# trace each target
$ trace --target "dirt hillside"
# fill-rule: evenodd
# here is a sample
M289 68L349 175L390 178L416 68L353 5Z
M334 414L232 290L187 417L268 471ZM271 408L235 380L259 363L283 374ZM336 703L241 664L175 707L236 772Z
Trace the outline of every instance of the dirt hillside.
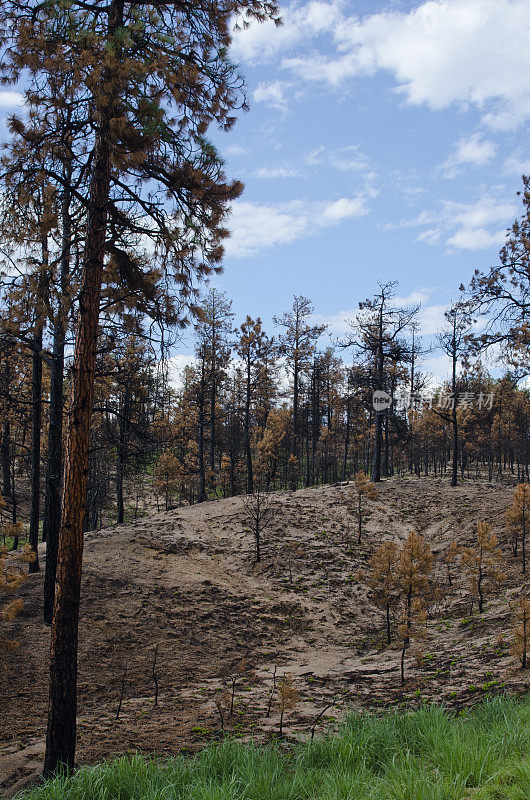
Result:
M267 737L277 732L279 716L274 701L267 717L274 675L291 674L302 699L287 716L287 735L309 735L317 716L329 705L315 730L350 707L377 709L440 699L455 708L489 692L528 690L530 671L521 672L510 653L511 623L508 600L521 584L520 563L513 560L503 518L515 485L469 481L454 489L438 479L390 479L382 483L378 500L369 504L363 544L357 546L353 485L347 484L274 494L281 510L273 527L264 535L262 564L253 565L253 537L247 532L242 498L226 499L140 518L134 522L87 534L80 633L79 716L78 758L82 764L134 749L167 753L195 749L220 735L220 718L213 697L236 676L234 713L225 725L235 735ZM21 644L6 662L0 707L0 787L39 765L44 744L49 638L49 629L41 620L42 574L31 576L21 592L26 606L11 631ZM358 570L366 569L372 551L386 538L403 539L412 528L426 535L436 556L435 578L445 592L428 617L429 638L422 645L423 658L407 657L408 680L402 687L399 677L399 644L386 645L383 614L375 606ZM457 574L450 588L441 553L454 536L460 545L472 545L476 521L489 520L501 540L508 579L480 616L470 613L470 596L463 578ZM157 649L158 706L154 708L153 649ZM124 699L117 719L121 691Z

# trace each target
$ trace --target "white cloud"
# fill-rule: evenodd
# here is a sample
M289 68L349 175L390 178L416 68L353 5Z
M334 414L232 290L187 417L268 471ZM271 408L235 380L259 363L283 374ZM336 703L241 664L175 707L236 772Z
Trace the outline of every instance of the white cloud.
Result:
M454 178L459 174L460 168L465 164L470 164L476 166L481 166L488 162L495 155L496 149L495 145L491 140L485 139L479 134L475 133L461 138L457 143L455 148L441 168L445 178Z
M323 219L332 223L339 222L349 218L362 216L366 213L366 202L364 196L359 196L355 198L342 198L322 208L322 213Z
M505 174L515 174L519 176L524 174L527 175L530 173L530 156L525 156L521 151L513 153L506 158L504 162L503 170Z
M371 76L383 71L393 76L397 90L410 103L443 109L455 104L465 107L470 104L478 108L487 124L495 128L514 128L530 116L530 13L528 0L428 0L407 11L386 11L361 17L347 12L348 5L337 0L333 2L295 2L282 11L284 27L276 30L272 24L254 25L236 36L233 52L236 59L263 61L284 53L283 66L294 72L301 80L318 82L342 89L346 81L359 76Z
M394 305L399 306L413 306L425 303L429 296L431 290L423 289L411 292L409 295L403 296L396 296L393 302Z
M442 223L449 229L455 230L445 243L451 248L474 250L484 249L496 245L501 245L504 240L507 226L516 215L518 210L514 203L500 202L491 197L484 197L473 203L469 204L445 201L442 216ZM504 227L499 229L498 225L504 223Z
M281 8L282 26L278 28L270 21L260 24L253 24L249 28L236 31L231 49L231 53L235 60L244 60L252 63L269 59L278 53L288 51L305 40L322 33L332 31L341 20L340 2L320 2L320 0L313 0L308 3L301 2L293 3L289 7Z
M286 92L290 84L279 81L268 83L261 82L253 93L253 98L256 103L264 103L283 112L288 110L288 102Z
M358 145L354 145L332 150L322 146L310 152L306 158L306 163L311 166L316 165L329 165L341 171L365 171L369 169L369 160L367 156L361 152Z
M253 24L248 28L235 32L231 49L231 55L237 61L253 62L266 60L281 50L286 51L293 45L300 42L303 35L301 30L296 24L294 20L287 19L282 11L283 26L277 28L272 21L268 20L261 24L257 23Z
M182 389L184 374L184 369L189 366L194 366L197 364L197 360L195 356L191 354L177 354L168 359L166 363L169 381L172 387L176 390Z
M248 149L240 145L230 145L225 150L225 154L233 156L240 156L248 154Z
M433 246L439 244L442 238L442 230L439 228L429 228L424 231L418 235L416 240L420 242L425 242Z
M434 382L430 381L430 388L434 388L437 383L442 383L450 377L452 368L451 359L445 354L441 354L423 360L421 366L423 372L432 375Z
M513 203L500 200L485 194L475 202L469 203L442 200L438 211L432 213L425 211L414 219L384 225L385 229L417 227L425 229L416 237L416 241L424 242L431 245L445 244L448 249L469 250L479 250L502 245L508 226L518 214L518 207Z
M467 227L464 225L451 236L447 240L446 244L451 248L470 250L475 250L486 249L495 245L499 246L503 243L506 233L506 229L501 229L491 232L481 227L476 228L472 227Z
M233 204L229 227L232 233L225 245L226 255L234 257L251 256L272 247L291 243L299 239L313 235L327 227L365 215L367 211L367 195L362 191L354 198L343 198L330 202L307 202L298 200L277 205L267 205L244 201L237 201Z
M436 334L443 326L445 320L444 315L447 307L443 305L431 305L420 308L419 319L420 333L423 335L430 336Z
M483 165L494 156L496 148L492 141L483 139L479 134L475 134L468 137L465 137L459 141L457 148L453 156L455 163L470 163L476 165Z
M0 91L0 107L4 108L8 108L19 107L25 104L24 97L21 93L13 91Z
M530 73L522 75L530 66L529 38L530 34L530 20L528 0L429 0L407 13L384 12L346 25L340 37L342 48L348 48L352 67L356 72L373 73L378 70L389 70L396 77L399 91L413 104L425 104L434 109L442 109L454 103L471 103L481 108L489 101L502 101L502 112L509 105L523 103L530 112Z
M262 250L282 244L289 243L303 236L307 230L308 223L306 215L302 209L298 210L257 204L246 201L238 201L233 204L230 222L231 235L225 244L225 251L228 256L240 257L253 255Z
M311 316L311 323L317 325L326 325L328 334L332 337L341 337L352 330L348 323L354 321L359 309L355 308L350 310L340 311L334 314L325 315L320 313L313 313Z
M253 177L266 179L299 177L301 173L294 167L287 165L281 165L273 166L267 165L257 170L253 173Z
M378 176L371 168L369 158L361 152L358 145L354 145L343 148L332 149L322 146L310 151L304 158L305 165L311 167L332 167L341 171L351 171L361 174L364 185L366 195L373 197L377 195L378 191L375 185ZM298 177L308 172L288 163L282 164L266 165L252 172L253 177L264 178L285 178Z

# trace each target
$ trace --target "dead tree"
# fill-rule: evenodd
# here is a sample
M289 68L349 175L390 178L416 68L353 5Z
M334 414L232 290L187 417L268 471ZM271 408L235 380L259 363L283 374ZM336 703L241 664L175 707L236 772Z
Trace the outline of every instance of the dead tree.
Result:
M261 555L261 537L264 530L272 525L279 512L279 508L268 493L264 492L258 484L255 492L244 497L243 504L244 511L249 530L253 533L255 540L255 563L259 563Z

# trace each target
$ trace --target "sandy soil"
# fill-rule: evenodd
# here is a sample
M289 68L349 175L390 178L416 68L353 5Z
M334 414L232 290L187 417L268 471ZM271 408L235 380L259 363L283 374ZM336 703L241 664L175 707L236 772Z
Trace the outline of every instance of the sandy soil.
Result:
M378 500L369 504L363 545L357 546L353 487L347 484L274 494L281 510L273 527L264 534L263 562L253 565L253 537L247 532L242 498L232 498L153 515L87 535L80 634L78 759L83 764L134 749L163 753L195 749L220 736L220 718L213 698L236 675L235 710L225 727L237 736L266 738L277 733L279 716L274 703L267 717L274 674L292 674L302 700L287 716L286 736L309 735L318 715L331 704L316 725L316 731L348 709L416 705L433 698L455 708L474 702L489 692L529 690L530 672L519 670L510 652L511 622L508 602L521 583L520 563L513 560L502 516L510 501L514 482L494 483L468 481L454 490L438 479L390 479L382 483ZM0 788L38 768L42 758L46 717L49 628L41 622L42 574L31 576L22 590L25 608L11 630L21 645L8 659L0 691ZM368 586L357 578L375 548L386 538L402 539L413 528L425 534L436 556L435 580L446 590L428 617L429 638L421 644L423 661L407 656L408 681L402 687L399 677L399 644L386 645L383 615L372 603ZM450 588L441 553L454 536L460 544L472 544L477 519L490 521L502 542L508 579L480 617L470 615L470 598L465 581L457 574ZM157 647L158 706L154 708L153 649ZM118 719L117 710L123 682L124 696Z

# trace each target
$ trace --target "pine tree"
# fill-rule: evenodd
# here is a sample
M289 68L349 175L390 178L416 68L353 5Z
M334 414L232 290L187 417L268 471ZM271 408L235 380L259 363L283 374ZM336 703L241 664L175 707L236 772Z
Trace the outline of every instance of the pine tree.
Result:
M274 322L284 330L279 339L279 353L285 356L288 370L292 377L292 403L293 415L292 424L291 455L299 461L300 456L299 449L300 430L299 425L299 405L300 383L301 377L311 364L311 359L316 349L316 345L319 338L325 330L326 325L310 324L309 319L314 309L309 299L302 296L295 296L291 309L280 316L274 316ZM293 484L291 488L297 488Z
M355 486L357 494L358 531L358 544L361 545L362 532L363 510L363 500L375 500L378 496L378 492L374 484L371 482L369 477L361 470L355 475Z
M399 591L397 581L398 547L396 543L388 540L380 546L371 557L370 564L370 571L368 575L368 583L372 589L375 604L385 612L387 643L391 643L390 611L392 606L396 604L399 597Z
M426 606L432 594L429 578L433 568L434 561L432 551L422 535L412 531L403 544L400 549L396 570L396 585L400 595L400 620L398 628L398 633L403 642L400 666L402 684L405 679L404 663L406 651L412 638L419 639L425 635Z
M517 557L518 551L519 533L520 535L521 549L522 569L523 575L526 571L526 535L530 520L530 486L527 482L517 486L513 496L513 502L506 513L506 518L508 526L513 532L513 546L514 556Z
M453 538L450 543L448 547L444 551L442 557L447 569L447 574L448 578L449 586L452 586L452 575L451 568L455 564L461 553L461 549L455 539Z
M277 8L266 0L231 0L225 3L185 2L167 6L162 14L157 3L113 0L106 6L73 0L63 9L31 0L23 8L17 0L5 0L0 7L0 33L4 47L3 78L14 83L24 72L30 106L29 126L38 130L40 112L74 102L86 120L86 133L75 155L87 180L80 189L87 208L71 386L71 397L65 461L54 618L52 624L49 719L44 773L49 777L61 765L74 768L77 695L77 646L86 486L101 294L106 265L112 260L125 285L152 287L142 274L147 261L141 249L147 239L154 244L151 260L164 276L168 308L178 304L181 324L193 306L197 280L219 269L223 238L228 234L222 224L230 202L241 193L242 185L225 179L222 161L204 135L212 122L228 130L234 122L233 112L243 103L240 78L227 56L234 16L247 20L277 18ZM63 75L71 75L74 97L54 90Z
M245 435L245 455L247 470L247 493L253 493L254 487L252 455L251 445L252 435L252 403L257 393L264 368L268 361L273 350L273 341L265 333L262 328L262 323L259 317L255 320L248 316L240 328L240 334L237 346L237 353L243 361L245 386L244 415L243 423Z
M479 614L483 611L485 596L493 591L503 581L505 577L500 568L502 553L498 547L498 539L485 521L477 522L477 543L475 547L462 549L461 564L467 577L471 593L478 601Z
M163 494L165 498L165 504L166 512L169 508L171 496L178 486L181 476L181 471L179 462L175 455L170 451L166 451L160 455L156 468L155 481L157 492Z
M253 494L247 495L243 498L243 507L246 520L250 531L253 535L255 540L255 563L259 563L261 559L261 546L262 534L265 529L270 527L280 512L280 508L273 500L270 495L263 490L259 481L256 486Z
M283 734L284 715L286 711L294 710L300 699L300 694L295 685L293 676L289 675L284 675L279 681L277 689L277 705L280 715L279 738L282 738Z
M459 450L458 427L457 398L457 371L459 363L467 354L470 329L470 323L468 309L464 301L460 301L453 305L449 311L445 313L446 327L437 336L439 346L451 359L452 371L450 400L451 400L450 415L442 414L443 418L451 422L452 430L452 463L451 486L456 486L458 482L458 468Z
M354 347L366 362L372 391L383 391L387 387L387 365L391 364L395 365L410 360L410 348L404 337L405 332L412 325L419 310L419 305L409 309L392 307L392 301L396 295L396 281L378 285L380 290L374 297L359 303L359 312L355 321L350 324L352 332L345 337L341 343L341 347ZM380 482L382 475L383 417L388 411L375 409L373 453L371 477L374 482Z
M217 402L220 389L227 376L227 369L231 353L232 321L234 315L231 311L231 302L224 293L212 288L198 310L198 319L195 325L197 341L197 354L204 360L205 378L210 433L208 459L209 473L214 481L217 468L217 448L218 408Z
M255 472L257 481L262 481L267 490L277 475L282 446L287 439L292 422L292 416L287 409L274 409L268 414L266 424L263 434L256 447L257 453L255 461Z
M530 331L527 320L528 298L530 287L530 260L528 244L530 237L530 175L522 175L524 191L520 192L523 205L523 213L513 224L505 244L499 252L499 259L486 274L476 270L469 286L470 299L474 308L484 317L494 321L486 329L475 334L473 338L475 347L484 350L492 346L503 348L501 352L512 368L516 367L516 371L528 369L529 355Z

